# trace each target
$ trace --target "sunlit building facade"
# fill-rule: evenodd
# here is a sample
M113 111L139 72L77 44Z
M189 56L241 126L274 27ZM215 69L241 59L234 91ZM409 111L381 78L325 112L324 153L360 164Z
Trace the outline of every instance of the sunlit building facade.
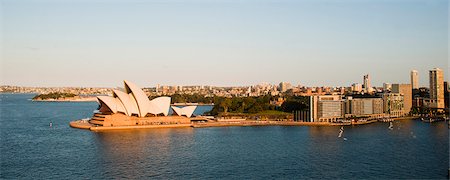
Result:
M434 108L443 108L445 107L444 100L444 74L442 69L436 68L434 69L429 71L429 75L430 81L429 79L430 87L430 98L432 102L431 105Z
M411 84L393 84L392 87L392 93L397 93L402 94L403 98L404 107L403 110L403 114L405 114L405 115L410 113L412 106L412 100L413 102L412 93L412 88Z
M413 89L419 89L419 75L417 70L412 70L411 73L411 84Z

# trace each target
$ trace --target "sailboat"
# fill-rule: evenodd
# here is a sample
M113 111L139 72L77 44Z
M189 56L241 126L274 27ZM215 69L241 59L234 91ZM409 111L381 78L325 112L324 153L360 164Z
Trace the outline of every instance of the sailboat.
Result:
M343 125L342 127L341 125L340 131L338 137L341 138L344 131Z
M391 121L390 124L388 128L391 130L393 130L393 123Z

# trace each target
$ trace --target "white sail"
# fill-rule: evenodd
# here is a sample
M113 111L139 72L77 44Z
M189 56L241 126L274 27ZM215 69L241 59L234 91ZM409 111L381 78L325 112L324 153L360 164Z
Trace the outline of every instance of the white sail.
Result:
M342 127L341 126L340 131L338 137L341 138L344 131L344 128Z

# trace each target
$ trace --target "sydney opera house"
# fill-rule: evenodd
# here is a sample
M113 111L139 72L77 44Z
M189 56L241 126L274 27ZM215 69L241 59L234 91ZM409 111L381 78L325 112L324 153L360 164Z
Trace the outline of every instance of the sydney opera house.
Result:
M113 96L99 96L97 97L99 104L98 112L93 115L93 117L88 120L84 120L74 121L70 123L71 126L76 128L91 129L98 129L107 128L111 129L130 128L144 128L150 126L190 126L190 118L197 106L191 106L181 107L171 106L171 97L160 97L150 100L140 87L128 81L124 81L124 92L119 90L113 90ZM170 109L172 109L173 114L169 116Z

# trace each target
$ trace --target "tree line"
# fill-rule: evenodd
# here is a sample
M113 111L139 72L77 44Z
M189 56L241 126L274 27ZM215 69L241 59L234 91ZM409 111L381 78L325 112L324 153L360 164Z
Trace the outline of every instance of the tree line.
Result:
M72 93L68 93L54 92L53 92L51 93L46 94L42 94L36 95L37 96L33 97L33 100L37 100L54 99L63 98L74 97L78 95Z
M283 98L285 99L284 103L280 106L278 106L271 104L271 101L277 100L281 96L275 96L267 95L255 97L221 97L217 96L211 97L206 97L203 95L195 93L197 94L173 94L171 97L171 103L191 103L210 104L214 104L213 109L207 114L213 115L217 115L221 113L242 113L253 114L271 110L272 111L276 111L292 113L293 111L302 110L307 110L309 107L309 97L302 96L284 95ZM149 96L149 99L153 99L159 96Z
M221 113L246 113L250 114L259 113L265 111L273 110L283 112L291 113L298 110L307 110L309 107L309 97L299 96L284 96L285 100L281 106L279 107L275 105L271 104L271 101L277 100L280 96L276 96L264 95L266 96L252 97L234 97L230 98L220 97L214 97L214 106L210 113L212 115L217 115Z

